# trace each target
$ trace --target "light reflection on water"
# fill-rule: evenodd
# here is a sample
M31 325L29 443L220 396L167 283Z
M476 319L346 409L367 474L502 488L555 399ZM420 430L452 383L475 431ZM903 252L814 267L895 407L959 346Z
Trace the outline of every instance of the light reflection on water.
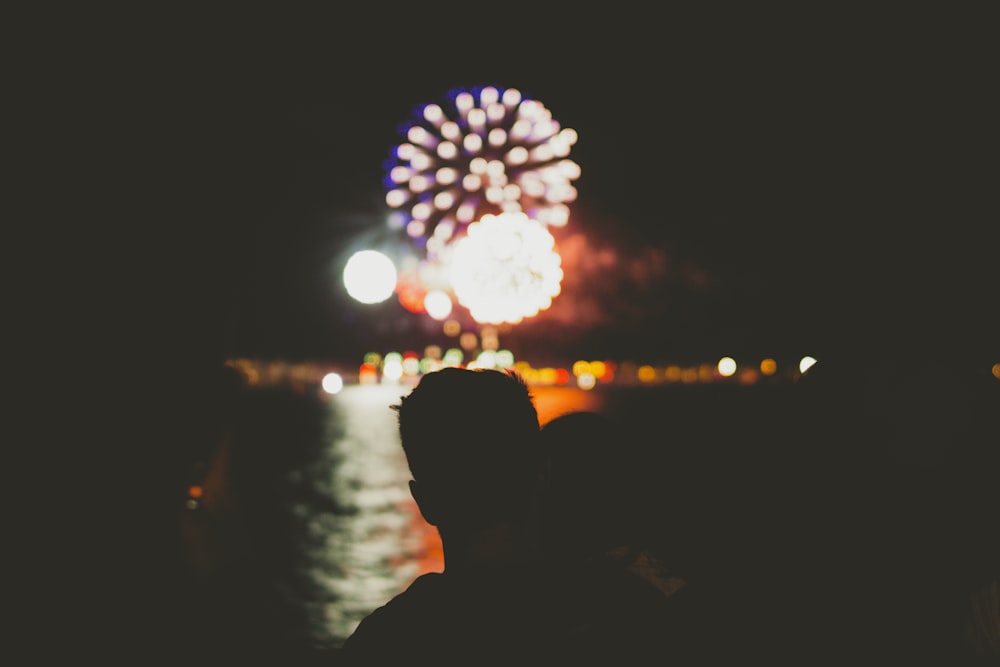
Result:
M324 533L323 552L311 555L311 578L333 595L325 611L327 627L337 644L348 636L364 616L402 590L423 571L441 571L440 543L436 531L424 521L408 491L409 471L399 442L395 412L388 408L410 389L404 385L352 385L330 398L331 440L327 453L329 463L319 468L329 472L330 480L313 480L341 509L336 515L310 524L310 530Z

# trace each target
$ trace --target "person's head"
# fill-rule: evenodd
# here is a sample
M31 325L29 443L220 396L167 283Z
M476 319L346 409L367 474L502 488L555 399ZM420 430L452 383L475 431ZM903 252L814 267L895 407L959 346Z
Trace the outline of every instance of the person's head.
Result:
M400 439L413 479L410 483L411 491L427 521L441 530L459 530L522 517L530 509L537 483L540 462L537 441L539 426L537 411L528 386L516 372L484 369L474 370L450 367L424 375L412 392L390 407L397 412Z
M632 519L643 512L639 495L641 465L634 455L631 440L611 417L592 411L576 411L557 416L541 428L541 441L545 459L545 474L540 501L543 539L552 551L598 550L620 546L636 538Z

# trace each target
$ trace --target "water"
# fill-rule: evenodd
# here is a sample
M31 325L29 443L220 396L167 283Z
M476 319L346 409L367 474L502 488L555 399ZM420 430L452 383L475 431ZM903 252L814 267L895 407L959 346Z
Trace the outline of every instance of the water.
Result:
M408 490L409 473L396 430L396 414L387 407L406 392L405 387L390 385L354 385L347 387L331 399L331 416L340 426L340 437L330 444L329 454L331 458L329 491L340 505L352 509L317 529L326 531L325 550L317 560L330 562L328 569L315 571L315 578L335 594L339 602L327 609L328 630L337 643L350 634L362 617L403 589L421 573L441 570L441 547L436 531L423 520Z

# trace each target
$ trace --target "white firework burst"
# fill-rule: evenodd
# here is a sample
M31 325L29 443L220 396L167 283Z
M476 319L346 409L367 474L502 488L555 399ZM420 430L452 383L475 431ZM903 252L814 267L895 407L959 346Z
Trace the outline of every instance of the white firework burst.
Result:
M386 203L402 217L399 223L418 246L424 247L429 258L436 257L470 225L487 214L522 212L543 225L564 226L569 218L568 204L576 199L577 191L571 183L580 176L580 167L567 157L578 136L573 129L562 128L542 102L523 98L518 89L491 87L452 90L448 110L435 103L425 104L405 128L406 141L396 146L386 167Z
M471 223L467 229L467 234L451 247L451 284L458 302L468 310L475 321L488 324L517 323L550 307L553 298L560 293L563 274L560 255L555 251L555 239L546 227L521 212L496 215L486 214L480 221Z

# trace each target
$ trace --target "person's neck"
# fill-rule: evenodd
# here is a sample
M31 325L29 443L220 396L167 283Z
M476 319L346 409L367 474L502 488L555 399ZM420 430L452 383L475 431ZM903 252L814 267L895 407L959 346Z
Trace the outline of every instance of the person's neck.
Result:
M441 533L445 572L460 573L483 571L507 567L527 562L536 557L535 545L525 530L511 522L500 522L459 533Z

